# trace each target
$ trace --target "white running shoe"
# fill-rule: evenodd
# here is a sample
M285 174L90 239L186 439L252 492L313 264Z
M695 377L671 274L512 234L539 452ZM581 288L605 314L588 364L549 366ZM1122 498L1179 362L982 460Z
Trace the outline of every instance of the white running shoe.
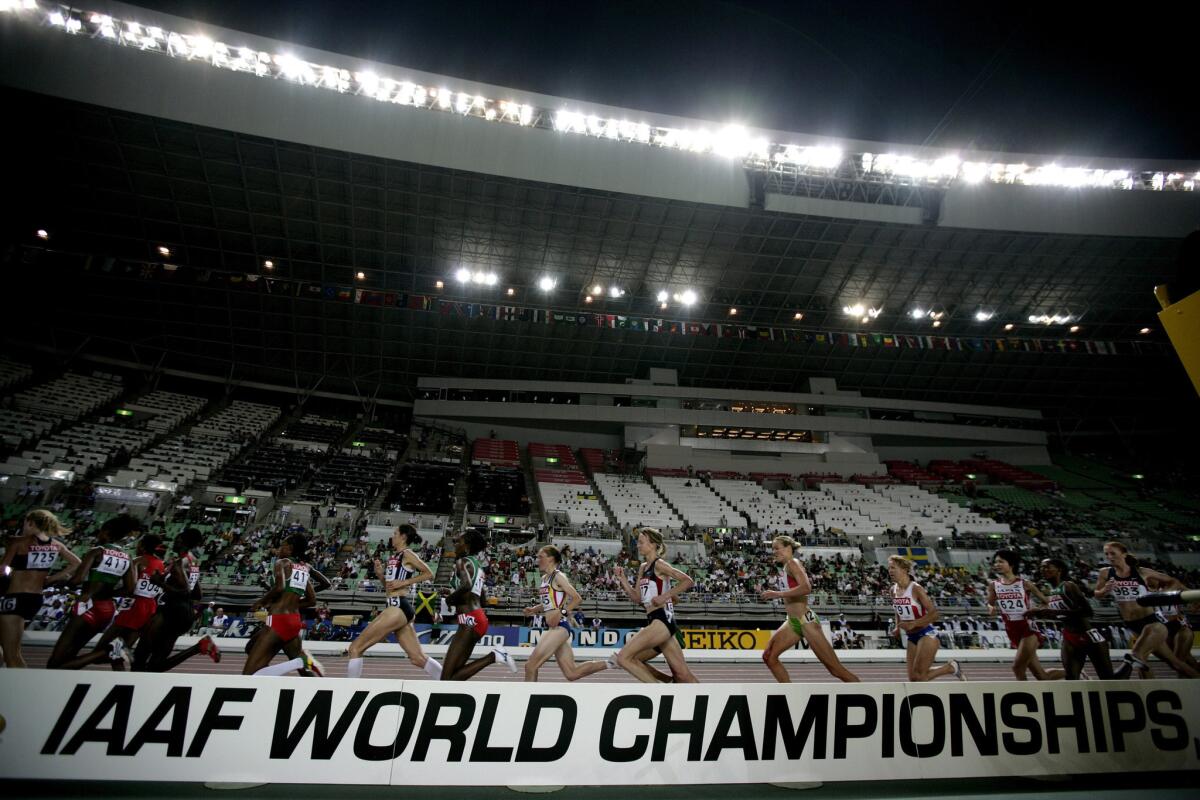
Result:
M497 662L506 665L510 671L515 674L518 670L515 660L512 657L502 645L498 645L492 648L493 653Z
M617 653L615 652L608 656L605 662L609 670L615 670L619 669L619 665L617 661Z
M324 677L324 668L322 663L306 651L302 651L302 657L305 663L305 669L312 672L318 677Z
M118 637L113 640L110 644L110 661L122 661L126 671L130 671L132 667L132 659L126 649L124 640Z
M949 665L951 668L953 677L960 681L966 681L965 676L957 660L950 660Z

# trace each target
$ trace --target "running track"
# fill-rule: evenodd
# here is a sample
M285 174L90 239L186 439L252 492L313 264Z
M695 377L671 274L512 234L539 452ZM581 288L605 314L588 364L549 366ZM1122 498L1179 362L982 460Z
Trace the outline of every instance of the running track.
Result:
M692 671L702 683L770 683L775 681L765 666L754 663L702 664L691 664ZM404 657L366 657L363 677L376 679L429 680L428 676L421 670L414 667ZM218 665L205 656L196 656L175 671L219 675L240 674L245 660L244 654L226 649ZM896 682L905 680L905 671L900 664L849 664L849 668L867 682ZM963 666L967 680L982 681L1013 680L1012 673L1007 663L970 663ZM834 680L821 666L808 664L789 664L788 669L795 682L830 682ZM500 664L488 667L479 674L477 680L523 682L523 661L518 661L518 672L514 674ZM24 655L30 669L43 667L50 653L50 648L25 646ZM327 677L345 677L347 658L335 656L327 656L320 659L327 671ZM590 682L632 682L632 677L621 671L606 670L583 680ZM541 668L539 675L541 681L550 683L566 681L552 660ZM1175 678L1175 673L1164 665L1155 664L1156 678ZM666 672L665 663L660 658L653 666ZM89 668L108 670L108 665L104 664ZM283 657L277 656L273 663L282 663Z

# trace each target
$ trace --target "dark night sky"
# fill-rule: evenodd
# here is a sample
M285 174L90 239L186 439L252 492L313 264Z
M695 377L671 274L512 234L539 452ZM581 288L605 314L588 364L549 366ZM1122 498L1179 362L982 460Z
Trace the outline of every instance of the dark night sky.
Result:
M469 2L462 0L415 2L284 0L140 0L145 7L318 48L448 75L599 103L809 133L895 142L1067 155L1097 155L1200 160L1200 136L1196 132L1196 78L1200 71L1193 46L1200 3L1120 3L1107 15L1099 3L904 2L699 0L650 2Z

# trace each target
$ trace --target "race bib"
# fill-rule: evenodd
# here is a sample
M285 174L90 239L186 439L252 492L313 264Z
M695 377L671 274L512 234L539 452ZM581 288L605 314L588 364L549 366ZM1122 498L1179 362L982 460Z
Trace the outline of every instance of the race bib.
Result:
M305 593L308 585L310 576L307 566L293 565L288 583L288 588L301 594Z
M49 570L58 558L59 552L57 545L49 544L51 545L33 545L29 547L26 561L27 569L32 570Z
M96 572L119 577L124 575L128 570L131 562L127 554L123 552L114 550L104 550L93 568Z

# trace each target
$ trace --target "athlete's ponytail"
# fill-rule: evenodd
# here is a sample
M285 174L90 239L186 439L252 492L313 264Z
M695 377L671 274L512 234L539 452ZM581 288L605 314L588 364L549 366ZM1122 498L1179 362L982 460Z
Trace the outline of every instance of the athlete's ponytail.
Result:
M778 535L773 540L773 544L778 544L782 546L791 548L794 554L796 550L800 547L799 543L795 541L792 537L784 535Z
M638 534L645 534L650 541L655 545L657 556L662 557L666 552L666 548L663 535L658 529L650 527L643 527L638 530Z
M52 537L60 537L70 532L53 513L45 509L36 509L28 512L25 516L24 520L42 533Z
M421 543L422 539L415 526L405 523L398 526L397 530L400 534L404 535L408 546L413 546Z

